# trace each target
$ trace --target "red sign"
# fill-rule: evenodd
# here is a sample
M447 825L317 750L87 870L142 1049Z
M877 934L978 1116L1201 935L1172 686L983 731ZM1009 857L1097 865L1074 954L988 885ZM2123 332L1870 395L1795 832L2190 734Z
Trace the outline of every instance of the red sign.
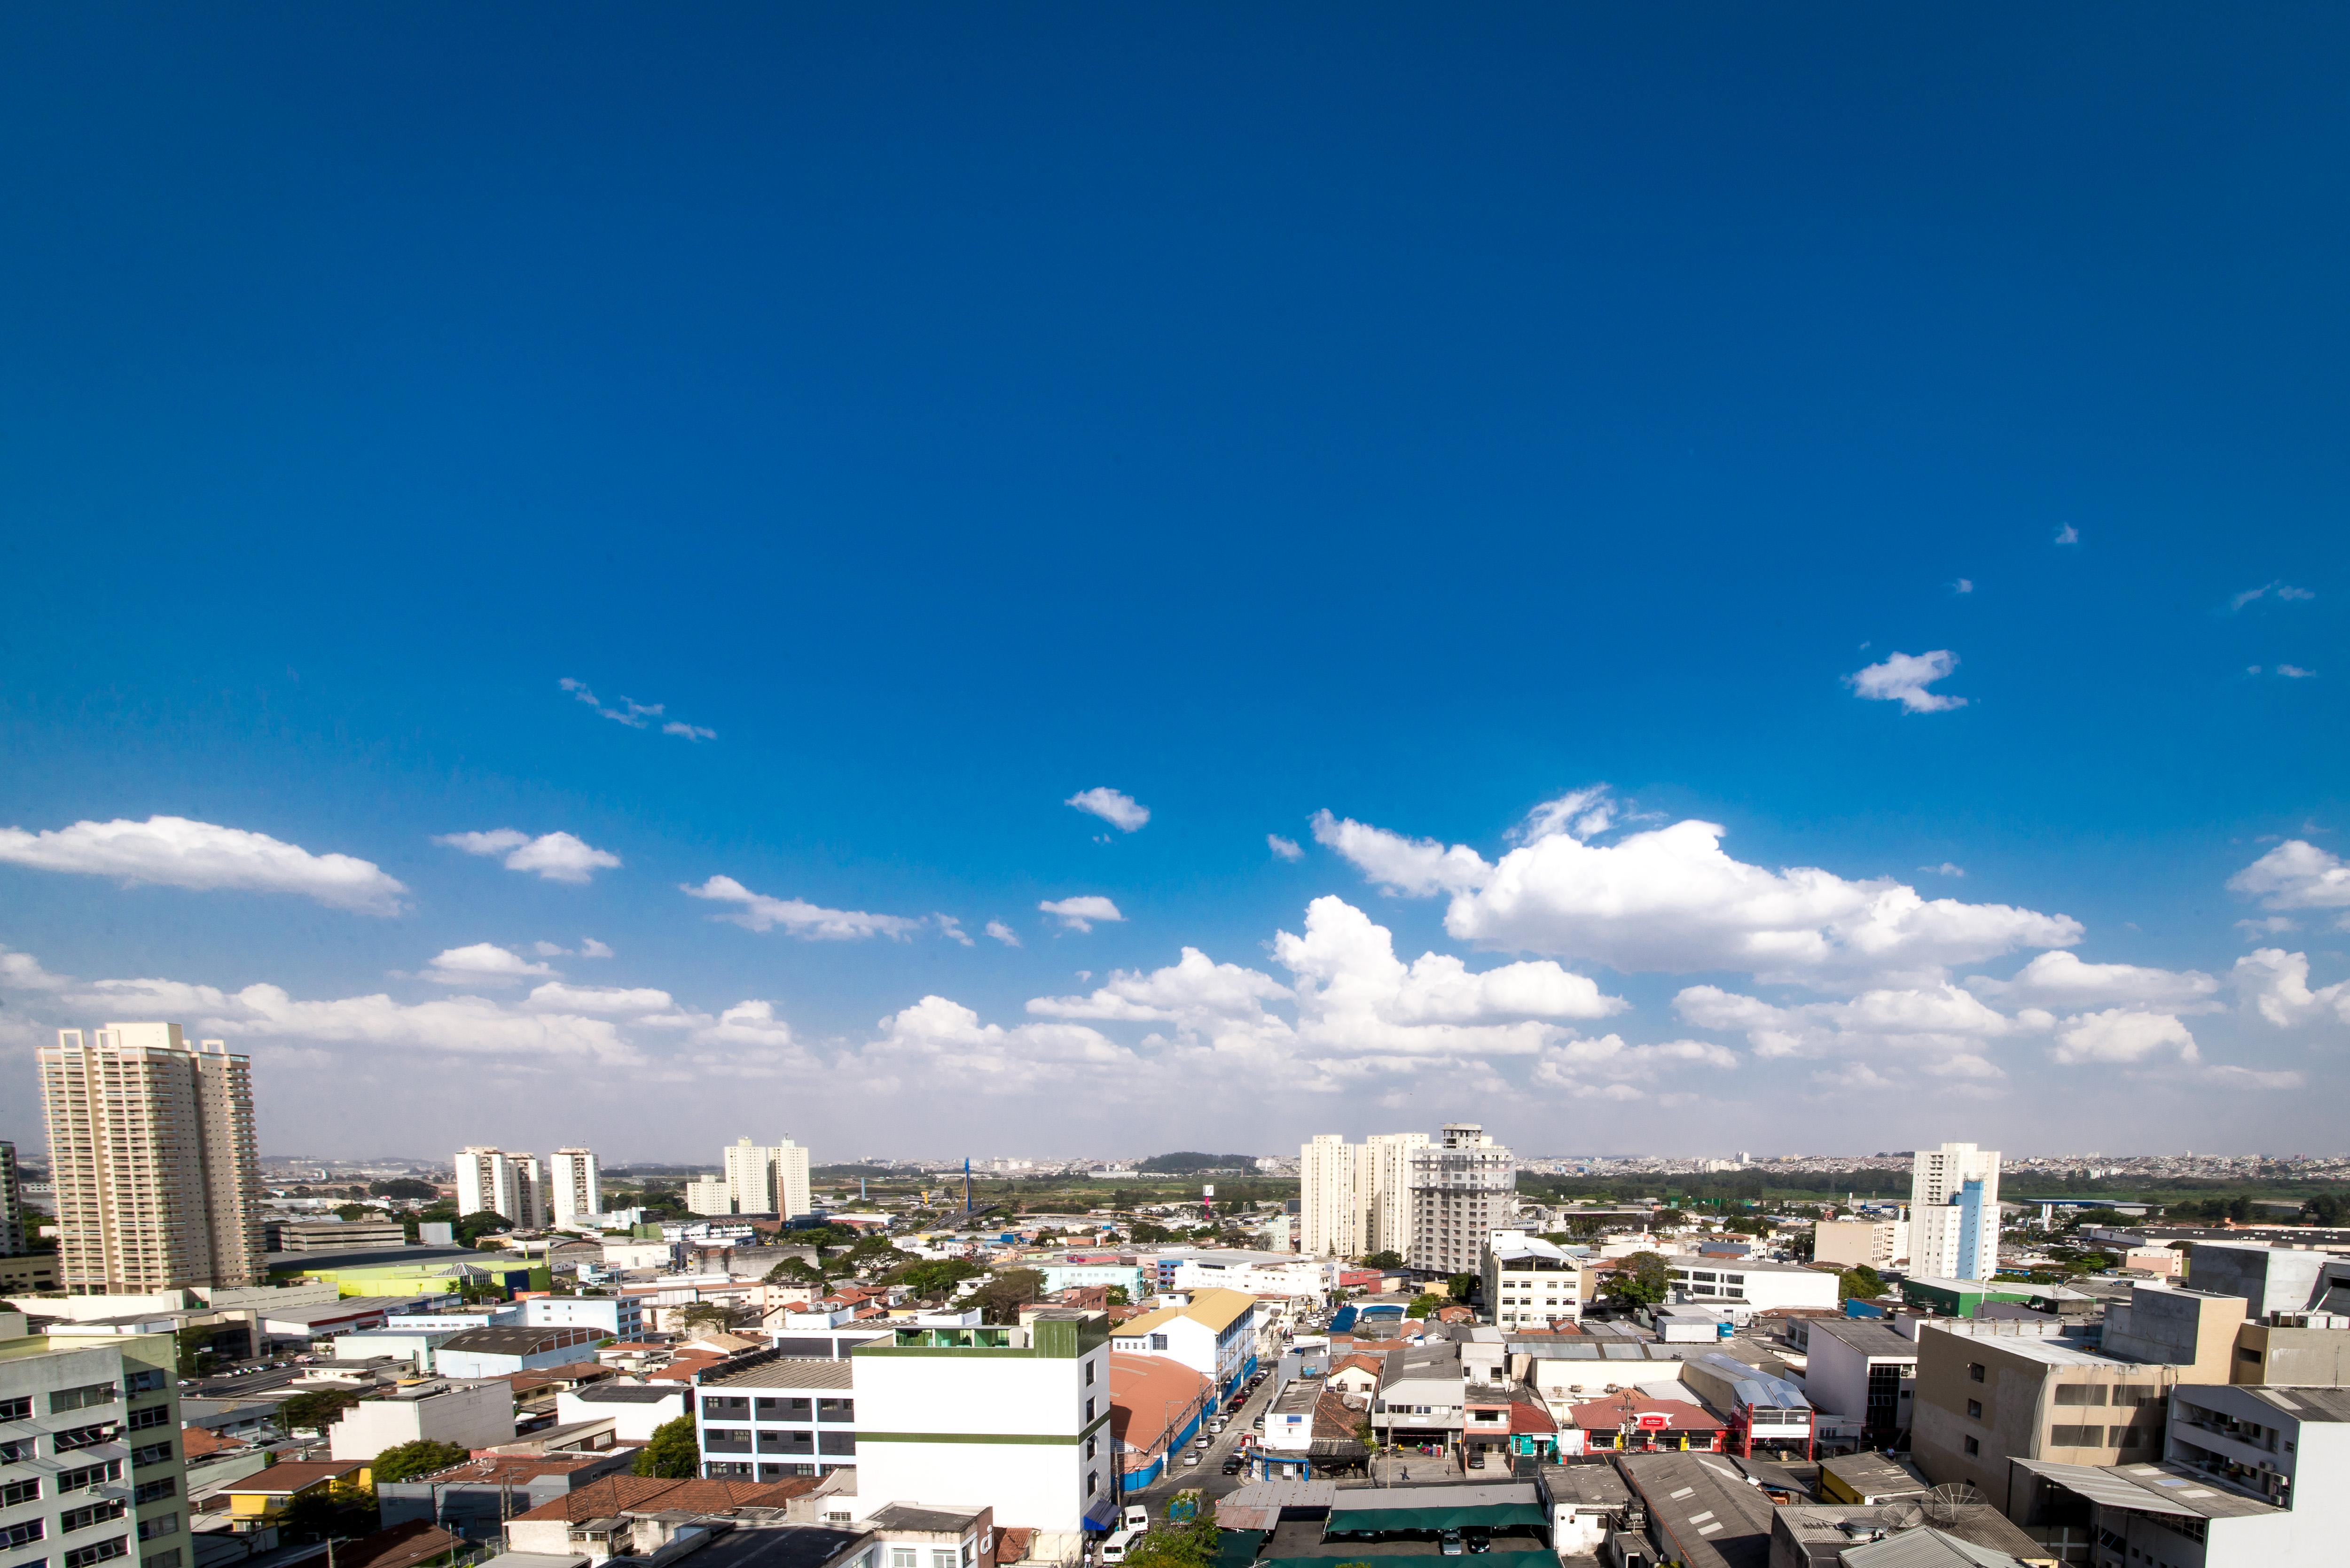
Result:
M1669 1428L1670 1417L1665 1412L1649 1411L1638 1413L1637 1425L1641 1431L1662 1431Z

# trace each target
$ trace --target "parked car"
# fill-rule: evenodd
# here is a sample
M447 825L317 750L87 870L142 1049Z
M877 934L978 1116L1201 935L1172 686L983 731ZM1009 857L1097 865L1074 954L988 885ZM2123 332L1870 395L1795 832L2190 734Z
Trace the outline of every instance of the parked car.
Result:
M1440 1552L1442 1556L1464 1555L1465 1547L1461 1532L1456 1529L1446 1529L1440 1535Z
M1128 1505L1123 1511L1121 1521L1124 1528L1132 1531L1144 1532L1148 1530L1150 1522L1149 1511L1147 1506L1139 1504Z
M1482 1527L1470 1527L1462 1531L1462 1537L1467 1552L1473 1554L1481 1554L1490 1552L1492 1549L1492 1537L1490 1529Z
M1207 1435L1201 1435L1196 1440L1195 1446L1198 1449L1204 1450L1211 1447L1212 1443L1212 1438Z
M1227 1457L1222 1467L1222 1473L1227 1476L1237 1475L1243 1467L1243 1458L1238 1452Z
M1196 1449L1186 1453L1181 1460L1184 1467L1197 1467L1201 1462L1201 1456Z

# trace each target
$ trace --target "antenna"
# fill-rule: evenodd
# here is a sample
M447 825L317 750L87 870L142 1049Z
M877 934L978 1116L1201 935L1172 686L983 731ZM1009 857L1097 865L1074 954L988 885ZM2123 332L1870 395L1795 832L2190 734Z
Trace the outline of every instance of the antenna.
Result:
M1925 1522L1927 1516L1926 1510L1918 1499L1898 1499L1880 1507L1876 1515L1877 1522L1884 1532L1892 1533L1914 1528Z
M1981 1494L1971 1484L1960 1482L1937 1485L1918 1501L1925 1518L1938 1524L1955 1523L1965 1508L1984 1502Z

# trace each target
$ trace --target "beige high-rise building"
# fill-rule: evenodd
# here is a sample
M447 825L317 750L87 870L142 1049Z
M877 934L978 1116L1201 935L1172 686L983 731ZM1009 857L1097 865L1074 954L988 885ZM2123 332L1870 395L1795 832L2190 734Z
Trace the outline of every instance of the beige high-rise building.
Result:
M258 1282L263 1248L249 1059L213 1039L189 1048L177 1023L109 1023L95 1031L60 1030L57 1044L38 1051L58 1229L60 1283L68 1293L145 1293L194 1286L245 1286Z
M460 1151L454 1159L457 1209L462 1216L486 1211L500 1215L519 1230L539 1230L545 1223L540 1169L536 1155L504 1151L493 1146L473 1146Z
M1414 1213L1411 1183L1414 1151L1426 1148L1431 1141L1428 1134L1414 1132L1368 1137L1357 1159L1357 1180L1361 1188L1364 1217L1363 1255L1389 1251L1408 1260L1412 1251Z
M597 1157L591 1150L579 1147L558 1148L552 1157L547 1201L551 1223L558 1227L582 1222L593 1222L601 1212L599 1170Z
M1494 1143L1479 1124L1446 1124L1440 1142L1409 1150L1412 1241L1407 1262L1415 1271L1449 1275L1482 1270L1486 1241L1492 1233L1512 1229L1515 1208L1515 1160L1510 1149Z
M1300 1251L1304 1256L1347 1258L1360 1254L1361 1207L1357 1170L1358 1148L1346 1143L1342 1135L1318 1135L1300 1147Z
M722 1178L702 1186L714 1199L717 1183L723 1180L729 1207L722 1209L693 1208L695 1212L731 1212L747 1214L775 1214L785 1220L813 1212L808 1151L786 1137L776 1146L758 1146L746 1136L723 1150Z

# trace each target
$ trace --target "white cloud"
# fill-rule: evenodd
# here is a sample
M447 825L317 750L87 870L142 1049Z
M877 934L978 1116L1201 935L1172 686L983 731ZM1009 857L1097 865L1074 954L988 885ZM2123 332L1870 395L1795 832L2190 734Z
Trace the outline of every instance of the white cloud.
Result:
M975 946L973 940L962 929L958 918L942 913L933 913L931 919L944 936L967 948Z
M998 1097L1049 1086L1060 1094L1080 1094L1133 1073L1139 1064L1135 1053L1115 1044L1089 1026L1066 1023L1030 1023L1012 1029L981 1023L975 1011L939 996L927 995L914 1005L880 1020L881 1035L862 1051L862 1074L890 1093L912 1084L949 1087L959 1093Z
M2199 1059L2196 1043L2185 1025L2174 1015L2115 1007L2071 1020L2058 1032L2054 1060L2061 1064L2137 1064L2165 1058L2192 1064Z
M1114 971L1106 984L1087 996L1033 998L1026 1004L1029 1013L1048 1017L1100 1021L1179 1023L1199 1030L1207 1021L1235 1019L1257 1027L1265 1022L1264 1002L1292 997L1290 990L1265 974L1229 963L1213 963L1199 949L1185 947L1177 964L1153 971Z
M631 1017L676 1012L676 1002L669 992L650 988L580 987L550 981L535 988L527 996L527 1005L535 1009L577 1013Z
M2271 948L2259 950L2237 961L2230 977L2243 1004L2277 1027L2292 1027L2309 1023L2333 1021L2350 1025L2350 981L2312 990L2308 983L2310 966L2306 954Z
M1605 784L1580 788L1537 805L1523 821L1507 831L1503 837L1512 843L1532 843L1562 834L1584 840L1607 831L1615 823L1618 809Z
M619 867L622 863L617 856L590 846L568 832L556 831L536 837L511 827L482 832L466 832L435 836L432 842L479 857L504 856L503 866L511 870L537 873L543 879L576 884L588 883L596 870Z
M608 945L591 937L584 937L577 956L595 959L613 957L613 950Z
M2296 931L2301 929L2296 921L2285 916L2272 916L2259 919L2241 919L2232 923L2242 933L2247 940L2255 940L2267 936Z
M1062 899L1039 901L1038 910L1057 918L1065 929L1080 932L1091 931L1094 922L1119 922L1126 919L1107 897L1087 895Z
M527 978L551 977L556 972L545 963L534 963L505 949L487 942L443 950L432 960L421 977L443 985L484 984L510 984Z
M665 718L665 704L641 704L623 696L618 707L607 706L585 682L566 676L557 682L561 690L572 695L576 700L595 709L601 716L633 729L645 730L659 721L661 732L695 742L716 738L714 730Z
M0 948L0 989L47 992L65 990L72 985L70 978L53 974L46 971L36 957L28 953Z
M781 899L754 893L731 877L713 875L699 887L681 885L680 889L692 898L740 905L740 910L713 917L761 933L781 925L788 934L807 940L860 940L879 935L902 940L920 929L923 922L909 918L826 909L797 898Z
M1295 841L1275 834L1267 834L1266 838L1268 849L1277 858L1293 863L1302 860L1305 853L1301 846Z
M1326 809L1316 813L1311 822L1315 839L1356 865L1368 878L1388 891L1411 896L1427 896L1440 891L1461 892L1480 886L1492 875L1492 867L1477 854L1464 846L1444 846L1434 839L1415 840L1349 819L1338 819Z
M2299 680L2314 678L2318 672L2312 670L2288 663L2280 663L2274 667L2278 675L2287 679Z
M2017 1018L1997 1012L1958 986L1945 984L1928 988L1870 991L1846 1001L1782 1006L1709 985L1686 988L1674 998L1674 1009L1686 1022L1702 1029L1742 1032L1760 1058L1908 1054L1926 1065L1940 1055L1977 1055L1983 1044L2050 1024L2045 1013Z
M62 829L30 833L19 828L0 829L0 860L41 869L117 877L125 883L145 883L203 890L229 889L292 893L353 912L387 916L400 913L405 887L371 862L339 854L317 855L265 835L175 816L156 815L145 820L80 821Z
M2277 580L2255 588L2238 593L2230 598L2229 607L2231 612L2240 611L2251 603L2272 594L2281 601L2308 600L2316 597L2312 591L2291 586Z
M1772 870L1734 860L1721 851L1721 826L1693 820L1627 836L1609 846L1556 833L1515 849L1490 866L1468 847L1416 840L1324 814L1316 818L1316 836L1389 889L1424 894L1451 890L1445 925L1451 936L1490 948L1601 962L1622 971L1743 971L1767 980L1832 985L1941 981L1950 965L1981 961L2018 948L2069 946L2083 934L2077 920L2007 906L1926 898L1891 877L1856 882L1814 867Z
M1961 878L1967 874L1964 868L1951 862L1947 861L1934 866L1921 866L1917 868L1919 873Z
M1150 811L1119 790L1105 787L1096 787L1081 791L1063 803L1103 820L1129 834L1139 830L1150 820Z
M1535 1060L1529 1079L1533 1087L1626 1102L1646 1098L1648 1094L1627 1079L1653 1082L1663 1069L1695 1066L1715 1072L1735 1070L1741 1065L1737 1054L1710 1042L1686 1039L1645 1045L1629 1045L1613 1033L1596 1038L1576 1038L1544 1047Z
M1964 577L1960 577L1951 585L1953 592L1960 595L1972 594L1975 586L1971 580Z
M990 919L983 928L984 934L999 942L1010 947L1017 948L1023 945L1019 936L1009 927L1000 920Z
M2080 535L2076 527L2069 523L2062 525L2052 541L2058 545L2077 545L2080 541Z
M2034 1006L2070 1011L2103 1006L2127 1006L2169 1010L2210 1008L2220 983L2214 976L2197 971L2176 971L2126 964L2086 963L2069 951L2041 952L2009 981L1973 976L1965 982L1975 994L2012 1006Z
M2237 894L2258 898L2262 908L2273 910L2350 908L2350 867L2339 857L2301 839L2289 839L2272 849L2228 880L2227 888Z
M1908 711L1922 713L1950 711L1967 704L1967 699L1928 691L1927 686L1951 674L1960 663L1956 655L1946 649L1913 656L1896 651L1882 662L1866 667L1845 679L1862 699L1899 701Z

